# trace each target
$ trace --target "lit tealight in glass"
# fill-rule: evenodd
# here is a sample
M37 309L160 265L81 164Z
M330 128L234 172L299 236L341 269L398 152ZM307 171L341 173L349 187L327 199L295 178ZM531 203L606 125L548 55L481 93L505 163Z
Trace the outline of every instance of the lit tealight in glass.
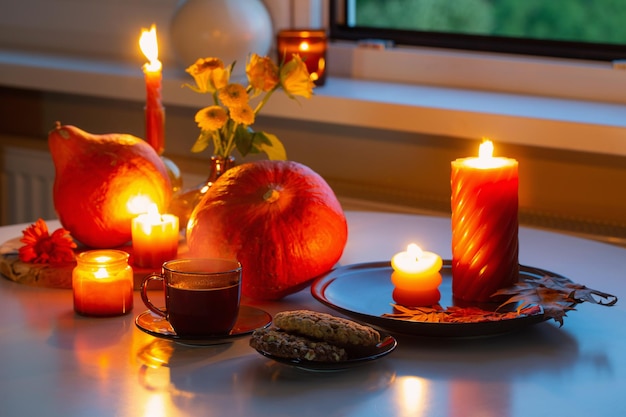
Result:
M281 30L277 36L277 46L279 62L289 62L292 58L293 54L298 54L305 64L313 82L318 86L324 85L326 77L326 61L327 39L325 30L301 29L291 29L289 30Z
M93 250L78 254L76 258L77 264L72 273L72 278L74 309L76 313L88 316L115 316L129 313L133 307L133 288L134 282L132 269L128 264L129 253L118 250Z

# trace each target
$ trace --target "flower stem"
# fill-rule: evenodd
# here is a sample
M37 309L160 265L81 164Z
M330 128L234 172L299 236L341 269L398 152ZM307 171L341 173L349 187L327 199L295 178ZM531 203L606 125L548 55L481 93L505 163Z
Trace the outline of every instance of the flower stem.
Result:
M228 132L228 136L225 148L223 150L224 152L222 156L226 157L230 156L234 146L234 141L235 135L237 128L237 123L233 122L231 118L227 123L228 127L229 128L225 130Z
M276 88L275 88L266 93L266 94L263 98L258 104L254 110L254 113L255 115L259 113L260 111L268 101L271 96L276 90Z

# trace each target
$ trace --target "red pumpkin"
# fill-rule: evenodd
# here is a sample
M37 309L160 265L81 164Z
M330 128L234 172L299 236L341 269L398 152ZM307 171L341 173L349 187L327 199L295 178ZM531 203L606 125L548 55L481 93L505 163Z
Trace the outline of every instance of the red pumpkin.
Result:
M58 123L50 133L47 140L55 167L55 179L53 189L53 198L56 212L62 225L77 240L86 246L98 248L109 248L123 245L131 240L131 222L136 215L145 210L148 202L155 203L161 212L165 212L171 197L171 185L165 165L153 148L142 139L126 134L93 135L73 126L62 126Z
M243 164L228 170L216 181L191 214L187 230L187 242L191 257L212 257L237 259L242 265L242 294L253 299L276 300L302 289L317 276L330 270L342 255L347 239L347 225L344 213L333 191L323 178L309 168L296 162L268 160Z

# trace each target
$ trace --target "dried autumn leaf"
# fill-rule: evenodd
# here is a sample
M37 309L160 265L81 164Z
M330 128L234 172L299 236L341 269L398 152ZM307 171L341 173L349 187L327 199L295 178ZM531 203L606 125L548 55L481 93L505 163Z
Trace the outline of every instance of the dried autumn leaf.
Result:
M540 314L542 310L537 306L532 306L526 307L517 311L489 311L474 307L463 307L452 306L445 309L438 305L431 307L408 307L396 304L391 304L397 312L384 314L383 317L386 317L424 323L475 323L506 320L526 316Z
M500 305L501 307L518 302L520 308L531 305L539 305L543 308L546 318L552 318L562 326L567 312L574 310L576 305L586 301L599 305L610 306L614 305L618 300L616 296L588 288L586 286L575 283L564 277L546 275L540 278L534 278L528 277L510 287L498 291L493 296L506 295L511 297Z
M396 304L392 304L396 312L383 314L384 317L427 323L474 323L505 320L534 315L543 314L546 319L553 319L562 326L567 312L574 310L576 305L586 301L600 305L611 306L617 302L617 297L610 294L587 288L583 285L577 284L566 278L546 275L540 278L528 277L512 286L498 291L493 296L510 296L507 300L500 305L496 311L489 311L474 307L463 307L451 306L445 309L438 305L431 307L408 307ZM516 310L510 311L504 308L513 304Z

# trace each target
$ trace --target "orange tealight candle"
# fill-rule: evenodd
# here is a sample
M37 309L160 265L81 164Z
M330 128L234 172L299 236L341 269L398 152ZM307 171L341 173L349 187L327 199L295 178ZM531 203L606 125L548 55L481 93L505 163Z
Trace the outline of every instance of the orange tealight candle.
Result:
M407 306L420 306L433 305L438 303L440 298L440 293L438 288L442 281L442 277L439 271L442 269L443 262L440 256L432 252L422 251L420 247L414 244L410 244L405 252L400 252L392 257L391 264L393 271L391 276L391 280L394 286L393 299L398 303Z
M159 155L163 153L164 149L164 135L165 111L161 101L162 64L158 59L158 47L155 24L149 30L143 29L139 42L141 50L149 62L143 65L143 70L145 75L146 89L145 121L146 133L146 140L155 150Z
M277 36L277 49L280 62L287 62L291 60L293 55L296 54L300 56L306 66L312 81L318 86L324 85L326 76L326 61L327 39L326 32L322 30L301 29L303 30L289 29L291 30L281 30Z
M142 214L133 219L131 231L132 232L133 262L136 266L151 268L160 268L164 261L175 259L178 251L179 229L179 221L178 217L170 214L159 215L157 205L152 205L147 213Z
M133 307L133 270L128 264L129 253L117 250L95 250L81 253L76 257L77 264L72 273L72 280L74 309L78 314L90 316L112 316L125 314L131 311Z
M486 140L480 147L478 158L472 157L452 161L451 185L452 233L452 285L454 299L472 302L497 301L490 298L497 290L510 286L518 280L519 273L518 248L518 162L513 159L501 157L493 157L493 143Z

